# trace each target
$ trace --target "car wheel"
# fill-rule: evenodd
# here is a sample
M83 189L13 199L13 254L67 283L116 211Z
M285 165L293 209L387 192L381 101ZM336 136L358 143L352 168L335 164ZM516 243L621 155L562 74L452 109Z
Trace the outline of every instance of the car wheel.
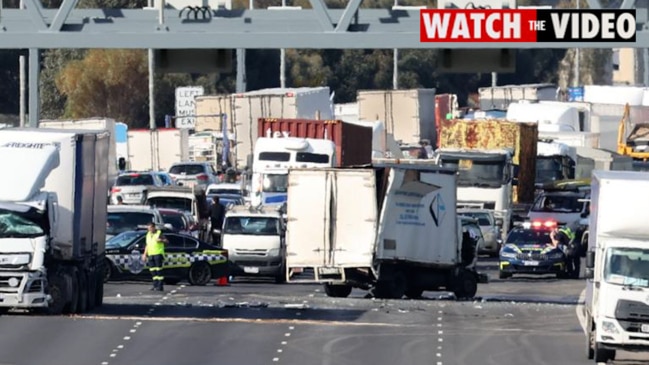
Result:
M501 271L499 273L499 279L507 279L513 276L512 275L511 273L508 273Z
M325 294L330 297L343 298L347 297L351 294L352 288L350 285L336 285L328 283L324 283Z
M105 261L103 267L103 279L104 283L108 282L112 277L114 274L115 269L112 263L109 259L105 259Z
M478 285L476 276L471 272L464 269L459 269L455 275L453 287L453 292L457 299L464 298L473 298L477 291L477 285Z
M207 262L197 262L192 265L189 270L188 276L188 280L191 285L199 286L203 286L207 284L212 278L211 267Z

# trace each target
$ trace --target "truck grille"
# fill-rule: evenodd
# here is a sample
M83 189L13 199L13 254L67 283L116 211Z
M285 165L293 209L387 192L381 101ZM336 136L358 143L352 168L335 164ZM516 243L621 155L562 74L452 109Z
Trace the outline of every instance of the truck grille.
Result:
M515 257L519 260L527 260L542 261L546 261L549 257L545 254L535 253L520 253Z
M629 325L635 323L649 323L649 305L645 304L641 302L625 300L620 300L617 305L615 313L615 317L621 322L627 322ZM635 328L637 326L631 326L631 328Z
M12 276L14 275L9 275L7 276L0 276L0 291L5 292L16 292L18 291L23 280L23 276L18 275ZM18 285L18 286L13 287L9 285L9 282L12 278L17 280L19 284Z

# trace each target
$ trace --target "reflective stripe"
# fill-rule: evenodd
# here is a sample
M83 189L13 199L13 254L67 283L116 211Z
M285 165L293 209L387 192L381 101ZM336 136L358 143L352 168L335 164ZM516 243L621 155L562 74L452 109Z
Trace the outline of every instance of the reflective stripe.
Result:
M190 254L186 253L169 253L165 254L165 259L163 263L163 268L189 268L193 262L205 261L211 265L226 263L228 259L220 253L223 251L203 251ZM127 265L131 259L129 254L121 254L119 255L108 255L111 260L118 266ZM150 267L146 267L150 270L156 270L156 268Z
M575 235L569 227L564 227L566 228L561 228L559 231L563 233L572 241L575 237Z

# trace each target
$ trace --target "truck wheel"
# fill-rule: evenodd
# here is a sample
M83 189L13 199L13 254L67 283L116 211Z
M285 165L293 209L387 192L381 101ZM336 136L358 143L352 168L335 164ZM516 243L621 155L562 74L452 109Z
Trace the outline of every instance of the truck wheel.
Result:
M420 287L414 286L416 287L409 287L405 292L405 296L410 299L419 299L421 298L424 291L424 289Z
M78 313L85 313L88 309L88 283L87 278L84 271L78 271L78 281L79 285L78 286L79 290L78 301Z
M286 269L286 268L283 264L279 272L275 277L275 283L278 284L282 284L286 282L286 274L287 276Z
M212 278L211 268L207 262L197 262L192 265L189 270L188 276L188 280L191 285L202 286L206 285Z
M78 276L78 270L75 268L72 273L71 278L71 287L70 285L71 293L71 299L67 306L65 312L73 314L80 313L78 310L79 285Z
M476 276L472 273L464 269L459 269L455 276L455 281L453 287L453 291L457 299L466 298L473 298L477 291L477 285L478 285Z
M399 271L394 271L391 275L387 275L383 279L378 281L376 285L375 296L379 298L390 299L401 299L405 294L407 286L407 281L406 277L403 272Z
M328 297L342 298L346 298L351 294L352 288L350 285L338 285L326 283L324 285L325 292Z
M595 344L594 353L594 359L596 363L606 363L611 360L614 360L616 354L615 350L606 349L601 347L601 344L596 342Z
M58 315L62 314L66 306L66 299L68 296L67 288L67 284L65 278L59 275L48 278L48 292L51 297L46 313L52 315Z

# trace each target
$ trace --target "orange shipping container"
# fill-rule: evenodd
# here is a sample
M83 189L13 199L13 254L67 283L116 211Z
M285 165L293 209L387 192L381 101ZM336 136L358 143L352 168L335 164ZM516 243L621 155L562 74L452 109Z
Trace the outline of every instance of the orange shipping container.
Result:
M456 119L441 121L440 148L489 149L511 149L513 153L513 164L517 166L518 174L517 201L523 203L532 202L534 197L538 132L538 125L534 123L522 123L499 120L472 120Z
M338 120L285 119L281 118L259 118L258 123L259 137L267 137L272 136L275 132L282 133L288 133L288 136L295 137L321 139L330 139L335 143L336 147L337 166L344 166L371 164L373 131L371 127L367 127Z

